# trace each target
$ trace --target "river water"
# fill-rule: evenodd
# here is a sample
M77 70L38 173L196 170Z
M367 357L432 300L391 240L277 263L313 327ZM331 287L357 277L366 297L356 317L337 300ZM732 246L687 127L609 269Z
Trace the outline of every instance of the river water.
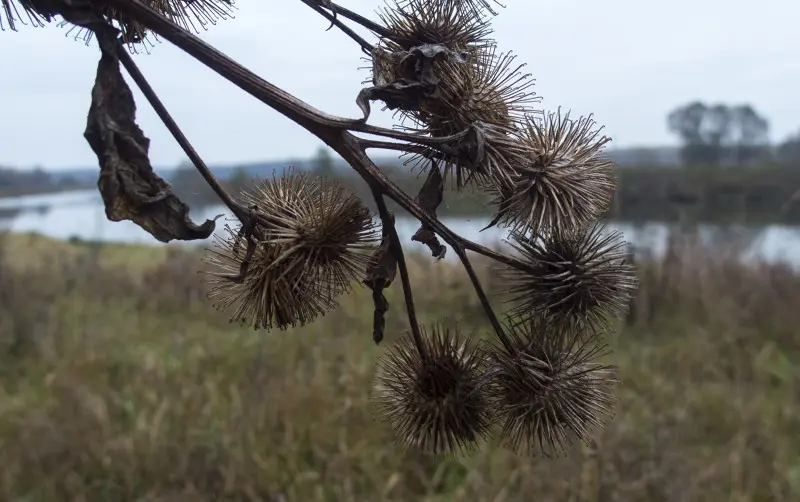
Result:
M34 232L60 239L79 238L84 240L138 243L161 245L155 239L130 221L111 222L106 219L101 197L96 189L8 198L0 198L0 231L5 230L16 232ZM770 261L783 260L800 268L800 227L777 225L770 225L754 228L735 228L706 225L700 227L700 233L706 239L718 242L722 239L733 239L747 245L747 255L751 258ZM622 231L625 239L639 249L646 249L656 254L663 251L669 231L668 225L661 223L634 224L612 221L607 224L607 228ZM487 245L501 245L507 233L495 228L479 232L489 221L483 218L444 218L443 222L465 238ZM197 224L221 214L225 215L218 223L218 232L224 227L224 221L232 218L224 206L212 206L193 210L191 216ZM398 218L396 225L401 239L407 243L407 249L425 249L419 244L408 241L418 227L418 223L412 219Z

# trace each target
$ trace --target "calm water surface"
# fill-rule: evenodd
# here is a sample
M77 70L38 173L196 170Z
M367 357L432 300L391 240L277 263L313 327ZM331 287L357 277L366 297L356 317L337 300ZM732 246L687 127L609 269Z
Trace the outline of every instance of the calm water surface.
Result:
M0 230L23 232L34 231L54 238L67 239L74 237L89 240L154 244L161 244L132 222L111 222L106 219L101 196L93 189L51 194L47 194L8 198L0 198ZM718 242L725 239L732 239L746 244L749 258L770 260L785 260L800 268L800 227L772 225L755 228L725 228L708 225L700 227L701 234L705 239ZM658 223L640 224L609 222L607 228L623 232L626 240L640 249L646 249L657 254L663 251L669 229L666 225ZM483 218L446 218L442 221L456 232L469 239L487 245L500 245L507 233L495 228L479 232L489 221ZM225 221L232 220L225 206L217 206L193 210L191 214L196 224L220 214L225 216L218 221L218 231L222 230ZM398 218L397 229L402 240L407 243L407 249L426 249L421 244L409 242L411 236L417 229L418 225L414 220ZM452 253L447 256L453 258Z

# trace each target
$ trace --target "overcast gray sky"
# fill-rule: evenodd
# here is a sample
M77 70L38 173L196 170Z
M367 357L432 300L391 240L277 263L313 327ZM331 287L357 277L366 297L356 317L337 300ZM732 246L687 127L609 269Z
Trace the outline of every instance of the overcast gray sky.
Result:
M493 22L501 50L514 50L537 80L536 92L543 97L541 107L548 110L562 106L577 114L594 113L616 147L675 144L665 127L665 116L674 106L696 99L734 103L750 102L771 121L771 138L778 141L800 128L800 36L797 32L800 4L791 0L673 0L666 2L634 0L506 0L507 6ZM58 168L93 166L97 160L82 137L99 50L65 37L66 30L53 24L41 30L23 26L16 32L0 32L0 165ZM237 0L237 16L204 32L203 38L264 78L316 106L336 115L358 116L354 99L367 75L359 48L338 30L325 31L327 23L298 0ZM320 144L315 138L163 41L149 54L135 58L179 124L208 163L224 163L309 157ZM136 89L139 124L152 141L151 158L155 166L174 166L185 157ZM341 5L371 16L381 0L340 0ZM391 122L389 114L374 114L372 123L388 126Z

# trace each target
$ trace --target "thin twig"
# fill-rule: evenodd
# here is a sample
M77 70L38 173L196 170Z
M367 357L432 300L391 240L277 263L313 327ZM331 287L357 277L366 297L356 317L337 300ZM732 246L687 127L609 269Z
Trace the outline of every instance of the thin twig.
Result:
M464 267L488 318L498 338L510 354L514 354L515 350L513 346L504 331L502 325L498 319L485 293L478 277L464 249L456 247L455 251Z
M360 138L360 141L364 149L380 149L414 153L423 154L428 151L428 147L412 143L372 140Z
M414 342L421 357L427 357L424 346L415 308L409 274L402 245L396 230L392 216L387 207L382 193L379 187L375 186L371 186L372 191L384 229L388 230L390 242L390 250L394 255L397 262L408 317Z
M318 0L300 0L305 4L324 17L334 26L338 28L361 46L363 52L369 55L373 54L374 46L369 43L347 26L337 19L336 15L325 11L319 4Z
M238 218L244 214L240 205L233 200L231 196L227 193L191 144L164 105L120 41L117 38L117 54L124 67L174 138L214 192L222 201Z
M393 32L385 27L358 14L346 8L332 2L329 2L332 10L338 14L356 23L382 37L387 39L394 40L397 38Z
M448 138L436 138L400 133L367 125L361 120L344 119L326 114L261 78L163 16L140 0L107 0L115 7L158 35L174 44L243 90L293 121L321 139L338 153L370 184L379 186L383 194L390 198L410 214L427 225L453 248L460 247L470 250L522 271L532 271L531 265L519 259L497 252L459 236L438 220L425 212L378 168L366 154L358 138L347 130L363 132L435 146L443 144ZM466 133L460 133L449 138L455 138Z
M318 136L335 151L362 177L370 183L374 183L381 187L382 192L406 211L412 216L428 226L448 244L455 249L460 248L472 251L519 270L529 272L535 272L531 264L468 240L452 231L440 221L426 212L407 194L401 189L378 168L364 150L360 138L346 131L329 131L329 133Z

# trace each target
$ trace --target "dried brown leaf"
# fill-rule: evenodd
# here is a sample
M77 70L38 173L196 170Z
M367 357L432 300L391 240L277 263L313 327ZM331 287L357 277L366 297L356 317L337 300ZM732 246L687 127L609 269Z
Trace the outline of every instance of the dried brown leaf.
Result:
M133 96L120 71L117 50L118 45L112 33L98 33L98 39L102 52L92 93L92 100L84 136L97 156L101 169L98 184L105 205L107 218L112 221L131 220L160 241L207 239L215 229L215 221L209 220L198 226L189 219L189 207L172 192L170 185L154 172L148 156L149 140L135 122L136 109Z
M390 229L385 226L394 223L393 216L389 216L392 219L388 222L384 221L381 244L373 253L367 266L363 283L372 290L372 294L374 306L373 327L373 338L376 344L380 343L384 337L385 323L385 314L389 308L389 304L382 291L391 285L397 273L397 256L391 251Z
M435 70L435 62L440 61L447 61L453 64L464 64L468 61L466 53L451 50L443 45L426 43L407 50L389 52L378 48L373 54L373 87L362 89L357 98L357 104L364 114L364 120L368 119L370 112L370 101L382 100L388 109L417 112L425 101L438 99L440 93L438 87L440 80Z
M435 218L437 209L443 200L444 182L441 172L435 162L432 162L432 166L429 171L428 175L415 200L415 201L426 213ZM447 248L440 243L434 231L426 224L422 223L420 227L412 237L412 241L420 242L428 246L435 258L440 259L444 258Z

